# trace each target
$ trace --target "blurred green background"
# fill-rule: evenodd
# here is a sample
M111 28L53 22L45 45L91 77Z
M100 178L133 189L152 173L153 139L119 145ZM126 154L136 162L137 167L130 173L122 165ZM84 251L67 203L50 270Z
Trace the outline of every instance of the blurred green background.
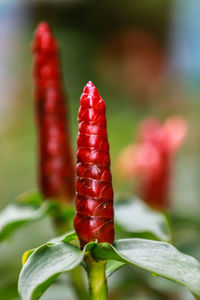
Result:
M74 158L76 151L77 117L80 95L87 81L92 80L100 92L106 103L115 198L133 194L131 182L122 181L115 166L117 157L121 150L135 140L138 122L144 118L152 116L164 120L168 116L176 114L183 116L188 122L189 126L188 136L174 163L172 199L172 212L188 217L191 222L183 228L177 227L173 234L174 244L181 250L200 259L200 227L192 225L193 221L199 218L200 171L200 124L199 120L200 110L199 94L200 70L200 18L199 20L200 4L197 0L188 1L150 0L131 1L107 0L97 1L76 0L50 1L1 1L0 6L0 117L0 174L1 208L5 207L7 203L13 202L17 195L37 186L36 168L37 164L31 70L32 66L31 45L34 30L40 21L48 21L60 45L65 86L69 99L71 132L74 148ZM51 238L55 234L51 221L47 218L39 222L25 227L0 245L0 299L17 299L16 283L21 266L21 255L26 250L37 246ZM188 300L193 298L186 290L174 284L135 270L122 271L115 275L109 283L111 288L111 299L173 299ZM68 296L65 284L61 281L62 288L57 288L56 283L47 293L45 299L74 299L73 294ZM149 286L145 288L139 281L142 276L148 276ZM126 294L119 294L123 285L128 285ZM152 293L151 288L161 291L157 296ZM132 284L135 276L137 284Z

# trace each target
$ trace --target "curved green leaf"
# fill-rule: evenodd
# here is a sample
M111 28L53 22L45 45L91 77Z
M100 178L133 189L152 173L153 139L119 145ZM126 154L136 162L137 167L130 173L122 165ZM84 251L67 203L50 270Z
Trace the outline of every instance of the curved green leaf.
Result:
M124 230L131 233L150 233L158 239L162 241L170 241L170 231L167 219L163 214L154 210L149 207L142 201L138 199L134 199L129 201L122 201L115 204L115 222Z
M78 237L76 233L77 232L72 231L74 232L72 232L65 234L65 235L62 239L63 242L67 243L68 242L72 242L70 241L78 239Z
M58 242L54 244L50 243L44 244L33 252L30 256L22 269L19 279L18 288L19 292L21 296L22 300L35 300L39 299L44 292L57 277L61 273L68 271L74 268L81 263L84 257L85 252L89 251L96 243L91 243L86 245L83 251L82 251L77 247L71 244L62 242Z
M50 243L56 243L61 241L67 243L72 241L78 239L78 237L75 231L71 231L73 232L69 232L53 238L47 242Z
M63 242L67 243L72 241L78 239L77 234L73 231L74 232L70 232L66 234L60 235L62 236L55 237L48 241L47 243L50 244L48 243L52 244L56 244L58 242ZM22 265L24 265L33 252L34 252L39 248L35 248L33 249L28 250L23 254L22 259Z
M27 223L30 222L37 220L43 217L49 211L51 204L49 203L44 203L39 209L35 209L35 208L29 206L15 205L11 205L7 206L4 210L0 212L0 241L4 239L10 234L18 228Z
M45 200L42 194L36 189L32 189L32 190L27 191L17 196L16 200L19 204L35 206L37 207L41 205Z
M194 258L190 256L183 254L170 244L162 242L142 239L125 239L123 240L119 240L114 243L113 246L108 243L102 243L95 246L92 250L92 254L95 259L107 260L116 260L125 263L129 263L168 279L176 282L184 286L190 290L199 300L200 298L200 263Z
M106 265L106 276L107 278L111 276L112 274L113 273L120 268L126 265L126 263L124 262L119 261L115 260L109 260Z
M22 266L24 266L24 265L33 252L37 249L35 248L28 250L25 252L24 253L22 257Z

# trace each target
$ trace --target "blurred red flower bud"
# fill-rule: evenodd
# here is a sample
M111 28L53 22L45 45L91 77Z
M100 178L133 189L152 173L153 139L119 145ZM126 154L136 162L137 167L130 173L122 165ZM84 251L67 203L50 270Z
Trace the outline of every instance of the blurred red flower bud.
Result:
M122 171L123 174L129 177L140 176L139 191L140 197L152 207L159 210L166 210L170 207L169 198L171 179L172 160L175 153L180 147L184 141L187 133L187 122L182 118L178 116L169 117L162 125L157 119L147 119L142 122L139 127L139 143L135 145L131 145L125 148L121 153L118 160L118 166Z
M41 191L46 198L53 198L64 203L70 202L74 195L74 169L72 157L69 133L68 124L68 117L66 109L65 96L62 85L61 66L60 68L59 54L57 42L52 33L47 23L43 22L38 25L35 33L32 47L33 53L33 74L34 86L35 108L35 114L38 132L39 171L39 184Z

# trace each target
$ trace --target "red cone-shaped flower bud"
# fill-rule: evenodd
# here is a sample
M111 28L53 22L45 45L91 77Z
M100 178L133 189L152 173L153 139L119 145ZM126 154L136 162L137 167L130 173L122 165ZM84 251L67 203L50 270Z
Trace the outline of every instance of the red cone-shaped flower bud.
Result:
M34 63L33 70L35 103L36 113L35 112L38 131L39 168L39 184L41 191L46 198L55 198L62 202L66 203L71 200L74 195L74 171L68 126L67 121L67 115L65 103L65 97L62 85L62 79L60 67L59 55L57 42L53 36L48 24L43 22L39 24L34 36L33 47L32 45Z
M76 201L76 213L74 222L74 226L80 241L82 247L87 243L91 241L98 240L99 243L104 242L108 242L112 244L114 239L113 208L113 195L112 180L110 170L110 165L109 146L107 134L105 111L105 105L104 101L100 96L98 91L92 82L88 82L81 96L79 114L78 118L79 124L79 129L77 143L77 173L76 186L77 190Z

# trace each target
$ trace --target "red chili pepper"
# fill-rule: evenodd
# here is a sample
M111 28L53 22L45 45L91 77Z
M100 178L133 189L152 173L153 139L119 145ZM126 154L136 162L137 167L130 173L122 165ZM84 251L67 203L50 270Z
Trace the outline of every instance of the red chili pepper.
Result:
M67 115L65 103L65 97L62 85L62 79L60 67L58 44L51 31L47 23L41 22L35 32L33 44L33 53L34 63L33 72L34 86L35 106L36 110L35 112L38 131L39 168L39 186L44 196L48 198L54 198L65 203L71 200L74 195L74 171L68 126L66 123Z
M91 241L98 240L99 243L104 242L108 242L112 244L114 239L114 226L113 221L114 217L113 210L113 194L112 181L110 167L109 145L107 135L105 111L105 105L104 101L100 96L98 91L92 82L90 80L85 87L81 96L79 113L78 118L79 121L77 145L77 173L76 186L77 190L76 203L76 213L74 221L74 226L80 241L82 247L87 243Z

